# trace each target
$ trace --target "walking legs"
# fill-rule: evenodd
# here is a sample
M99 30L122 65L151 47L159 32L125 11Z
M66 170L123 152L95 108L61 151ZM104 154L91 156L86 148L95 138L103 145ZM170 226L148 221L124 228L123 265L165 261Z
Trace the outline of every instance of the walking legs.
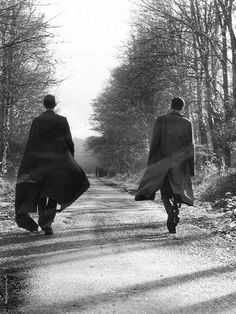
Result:
M174 194L171 188L168 176L166 176L166 177L161 188L161 197L168 216L167 221L167 227L170 233L176 233L176 227L179 221L179 215L178 217L179 212L179 208L181 204L181 200L179 195Z

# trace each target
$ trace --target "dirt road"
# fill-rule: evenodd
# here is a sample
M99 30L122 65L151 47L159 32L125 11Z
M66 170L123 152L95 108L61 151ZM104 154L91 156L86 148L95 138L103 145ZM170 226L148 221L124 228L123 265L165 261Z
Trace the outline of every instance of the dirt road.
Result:
M202 229L181 220L176 237L170 236L166 229L166 215L162 208L151 202L135 202L131 196L114 187L106 186L103 182L93 178L88 192L69 208L56 217L53 236L40 235L36 236L25 232L13 226L8 230L1 230L0 239L0 313L47 313L51 314L66 313L141 313L236 313L236 292L235 247L207 230Z

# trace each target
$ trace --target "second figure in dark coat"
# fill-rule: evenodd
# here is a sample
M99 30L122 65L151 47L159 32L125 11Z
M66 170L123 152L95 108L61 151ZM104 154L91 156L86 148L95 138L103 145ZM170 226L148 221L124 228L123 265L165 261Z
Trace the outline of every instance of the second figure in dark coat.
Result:
M180 113L184 106L184 101L180 98L173 98L171 105L171 113L161 116L157 119L154 129L149 153L148 166L141 181L135 198L137 201L154 199L156 191L161 190L161 197L168 215L167 223L167 227L170 233L175 233L177 225L179 221L179 208L182 203L193 206L193 195L191 178L194 174L194 152L192 132L192 123Z

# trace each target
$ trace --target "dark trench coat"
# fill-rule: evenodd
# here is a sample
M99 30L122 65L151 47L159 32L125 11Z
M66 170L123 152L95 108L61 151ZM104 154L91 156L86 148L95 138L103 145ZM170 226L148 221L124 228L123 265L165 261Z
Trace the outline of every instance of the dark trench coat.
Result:
M166 176L168 176L171 188L174 194L179 194L183 203L190 205L193 205L193 195L191 178L194 174L194 149L192 133L192 126L191 122L177 111L174 111L166 115L160 116L156 121L153 133L148 160L148 166L142 178L136 195L135 200L139 201L146 200L152 200L155 198L155 194L161 187Z
M89 182L84 172L79 166L73 158L74 152L74 147L67 119L57 114L52 110L48 110L33 120L29 134L28 142L26 146L18 173L16 187L15 206L16 214L25 213L36 212L39 199L43 197L48 197L60 204L62 209L70 205L82 194L89 188Z

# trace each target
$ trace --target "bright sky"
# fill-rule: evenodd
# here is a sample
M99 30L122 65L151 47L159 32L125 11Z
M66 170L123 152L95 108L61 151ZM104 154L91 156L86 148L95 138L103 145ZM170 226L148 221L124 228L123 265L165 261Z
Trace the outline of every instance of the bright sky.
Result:
M57 68L57 77L60 79L65 78L66 80L50 92L54 93L57 99L61 114L67 117L71 127L72 135L80 138L84 138L94 134L90 129L89 118L92 112L91 104L91 100L95 98L102 89L105 83L109 78L109 71L118 64L117 56L119 47L125 42L129 34L129 20L132 3L128 0L41 0L39 4L50 3L50 6L44 8L47 17L52 17L57 16L51 23L61 26L56 32L60 35L58 39L61 43L57 44L55 50L55 55L60 61Z

